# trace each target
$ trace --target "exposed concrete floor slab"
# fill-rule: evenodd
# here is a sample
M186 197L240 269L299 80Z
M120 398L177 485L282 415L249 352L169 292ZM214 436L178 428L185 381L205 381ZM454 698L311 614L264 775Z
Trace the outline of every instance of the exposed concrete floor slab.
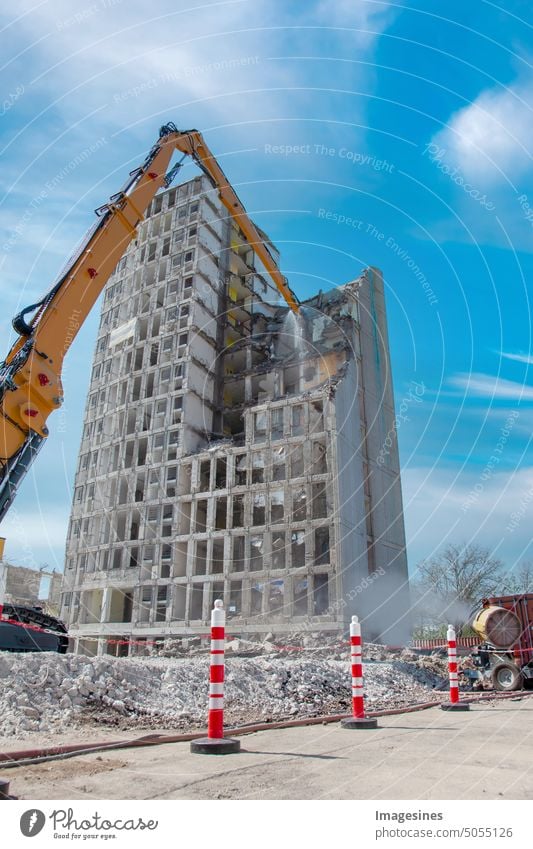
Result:
M417 713L383 717L377 730L346 730L336 724L260 732L241 737L242 753L224 756L192 755L188 743L170 744L147 749L124 750L2 771L1 776L11 781L11 792L24 799L419 799L533 799L533 765L530 757L533 740L533 699L522 699L472 706L469 712L453 714L436 708Z

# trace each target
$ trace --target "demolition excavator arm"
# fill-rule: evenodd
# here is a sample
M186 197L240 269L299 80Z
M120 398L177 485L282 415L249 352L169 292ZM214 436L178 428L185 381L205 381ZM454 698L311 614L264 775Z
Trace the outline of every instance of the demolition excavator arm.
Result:
M161 127L159 138L140 167L131 172L125 185L108 203L96 210L97 220L46 296L17 315L12 323L18 337L0 368L0 519L4 516L13 500L18 486L48 434L47 420L49 415L61 406L63 399L61 376L63 360L70 346L128 245L132 240L149 204L158 190L169 185L181 165L181 161L167 174L173 153L177 150L191 157L213 183L223 204L242 232L291 309L297 313L298 303L267 246L260 231L251 220L220 166L198 130L180 131L171 123Z

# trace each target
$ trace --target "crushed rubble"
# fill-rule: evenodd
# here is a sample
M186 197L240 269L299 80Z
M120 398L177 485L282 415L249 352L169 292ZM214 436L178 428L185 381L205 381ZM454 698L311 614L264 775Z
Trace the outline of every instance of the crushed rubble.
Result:
M122 728L169 728L183 730L205 727L209 656L204 652L180 657L115 658L110 656L90 657L77 655L0 653L0 737L23 738L34 732L61 733L67 728L104 724ZM226 724L230 725L350 711L349 663L344 646L315 649L302 647L289 654L264 647L268 640L261 645L263 653L254 657L238 655L247 648L241 644L232 652L230 643L226 666ZM439 656L421 657L408 650L391 651L383 646L367 645L365 671L366 702L368 709L392 708L427 700L446 686L446 662Z

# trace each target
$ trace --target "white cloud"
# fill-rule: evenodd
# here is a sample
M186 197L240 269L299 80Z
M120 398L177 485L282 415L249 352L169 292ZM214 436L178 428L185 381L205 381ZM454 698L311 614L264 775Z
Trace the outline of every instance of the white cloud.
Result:
M531 126L533 114L533 81L502 88L483 91L473 103L453 114L446 127L438 133L432 141L445 152L444 161L449 160L459 167L468 178L494 182L510 180L532 168L533 160L531 153Z
M520 382L512 381L495 376L481 373L461 373L450 378L450 383L456 387L466 391L469 395L494 400L513 400L520 401L533 400L533 387Z
M241 138L247 123L258 123L260 136L262 122L303 115L311 109L315 118L320 114L319 96L310 89L310 80L319 78L322 73L320 63L310 78L310 63L275 59L277 55L316 52L319 57L325 41L330 45L345 37L367 51L388 22L389 4L360 0L317 0L304 4L273 5L263 0L221 0L213 3L191 0L162 0L155 6L128 5L122 0L109 3L100 0L80 11L68 0L42 4L18 23L13 39L22 34L21 44L35 44L23 69L8 66L19 77L24 77L28 94L42 93L39 107L53 105L50 115L61 114L69 122L93 108L103 108L94 125L110 131L124 126L131 135L137 125L172 119L181 127L231 126L233 138ZM339 66L335 82L342 87L344 81L353 84L354 65ZM370 71L358 67L358 81ZM44 32L48 36L37 44Z
M505 352L503 351L499 353L503 357L510 360L521 362L527 364L533 364L533 356L528 354Z
M239 121L255 117L253 96L246 93L248 89L286 88L290 82L283 66L261 61L272 46L273 35L269 30L270 17L262 0L254 4L243 0L224 0L212 3L192 0L161 0L156 6L128 4L122 0L107 4L100 0L82 9L65 0L40 5L18 25L13 36L25 44L35 44L23 69L13 66L12 71L26 86L27 97L40 93L39 111L43 107L51 120L61 116L67 125L94 108L103 108L86 137L127 127L131 138L135 125L147 122L156 127L165 120L175 120L180 127ZM276 98L265 91L262 97L264 114L273 109ZM44 32L48 37L37 44Z

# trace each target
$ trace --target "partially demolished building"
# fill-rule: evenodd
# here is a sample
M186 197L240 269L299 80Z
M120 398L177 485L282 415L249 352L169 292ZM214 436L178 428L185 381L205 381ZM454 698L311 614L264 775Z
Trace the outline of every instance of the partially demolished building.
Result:
M402 505L382 279L377 269L367 269L357 280L303 302L299 317L280 305L277 291L224 209L204 176L157 195L137 235L106 287L81 444L67 547L62 612L78 652L136 653L155 641L205 634L214 599L223 597L230 631L233 635L282 634L296 630L341 632L354 612L361 616L367 637L403 642L409 630L407 576Z

